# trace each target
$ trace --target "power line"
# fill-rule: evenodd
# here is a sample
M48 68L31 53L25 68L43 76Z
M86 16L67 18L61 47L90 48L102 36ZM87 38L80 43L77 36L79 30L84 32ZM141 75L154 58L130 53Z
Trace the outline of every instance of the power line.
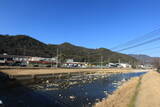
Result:
M145 40L151 39L155 36L160 33L160 28L157 29L144 35L140 37L138 37L132 40L125 42L127 43L120 44L110 49L113 50L123 48L127 46L136 44L137 43L141 42Z
M147 48L143 49L132 52L129 53L135 53L144 51L148 51L153 50L159 48L160 50L160 46L156 47L150 48Z
M155 42L160 40L160 37L156 38L155 38L151 40L140 43L126 48L124 48L120 50L117 51L123 51L127 50L138 47L151 43Z
M151 53L155 52L159 52L160 50L155 50L153 50L157 48L155 47L156 48L150 48L150 51L148 48L149 53L150 53L153 52ZM144 50L140 51L139 53L139 51L135 52L131 52L132 54L142 54L143 51L146 51ZM160 47L157 47L158 48L160 49ZM140 52L141 52L142 53L140 53ZM147 51L147 53L148 53L148 52Z

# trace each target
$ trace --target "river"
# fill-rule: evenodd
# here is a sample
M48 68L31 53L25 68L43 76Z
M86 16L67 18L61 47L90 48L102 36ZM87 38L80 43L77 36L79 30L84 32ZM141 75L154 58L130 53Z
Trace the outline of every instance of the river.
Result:
M0 81L1 86L0 87L0 99L6 107L90 107L97 102L102 100L103 98L107 98L108 95L113 93L117 88L119 86L131 78L143 75L146 72L138 72L134 73L124 73L110 74L112 73L106 74L102 74L94 73L96 74L79 73L72 75L67 76L63 78L56 78L33 80L18 81L16 80L12 81L5 78L1 78Z

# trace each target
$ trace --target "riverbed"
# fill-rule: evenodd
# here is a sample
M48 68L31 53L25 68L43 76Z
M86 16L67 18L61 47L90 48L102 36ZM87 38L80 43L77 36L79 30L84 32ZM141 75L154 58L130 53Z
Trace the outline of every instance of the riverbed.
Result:
M92 107L95 103L100 101L105 98L107 98L108 95L113 93L117 88L119 86L131 78L143 75L146 72L135 72L133 73L121 73L111 74L113 73L101 74L95 73L91 74L83 73L79 73L71 75L66 76L62 78L52 78L28 80L21 81L13 80L9 80L4 78L0 80L0 100L4 103L5 107L76 107Z

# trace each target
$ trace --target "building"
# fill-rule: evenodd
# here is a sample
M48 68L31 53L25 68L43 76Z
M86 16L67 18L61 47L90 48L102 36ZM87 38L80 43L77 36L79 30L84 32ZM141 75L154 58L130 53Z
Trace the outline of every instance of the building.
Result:
M153 69L155 67L153 65L149 64L146 64L142 65L138 65L138 68L143 69Z
M36 67L34 66L39 67L37 66L42 67L47 67L56 66L57 62L57 58L56 57L50 58L37 57L27 56L14 55L0 54L0 65L15 66L23 66Z
M32 67L55 67L57 62L57 58L50 58L36 57L30 57L29 60L29 66Z
M123 68L132 68L132 66L130 64L126 63L118 63L118 67Z
M74 62L74 60L72 59L67 59L66 62L61 66L68 68L87 68L88 67L88 63L84 62Z
M28 59L31 57L27 56L22 56L14 55L0 54L0 65L14 65L12 66L17 65L19 64L19 66L22 62L23 64L26 63L27 64L28 63Z
M108 68L131 68L132 66L130 64L126 63L110 63L106 65Z

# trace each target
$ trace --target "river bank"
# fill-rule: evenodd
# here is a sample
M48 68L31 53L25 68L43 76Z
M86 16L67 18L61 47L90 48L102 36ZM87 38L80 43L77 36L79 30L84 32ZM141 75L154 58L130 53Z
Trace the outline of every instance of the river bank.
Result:
M115 69L64 69L60 68L56 69L57 68L43 69L23 69L25 68L21 69L17 68L18 69L0 69L0 72L7 76L11 79L25 80L26 79L32 79L49 78L62 78L79 73L80 76L82 74L80 73L87 74L105 74L122 73L139 72L144 72L144 70L128 69L117 69L119 68Z
M160 107L160 100L159 102L160 96L160 74L158 72L152 71L144 75L141 81L141 83L137 98L135 103L135 107Z
M96 104L94 107L160 107L160 100L159 102L160 96L160 78L160 74L157 72L152 70L150 71L144 75L140 77L133 78L118 88L120 89L117 90L111 95L106 99Z
M136 92L136 87L139 81L140 81L140 77L136 77L134 78L133 78L130 80L126 82L116 90L113 94L108 96L108 98L103 100L95 105L94 107L133 107L128 105L131 105L131 101L133 97L135 92Z
M93 72L102 73L123 73L128 72L126 73L131 72L143 72L144 70L128 69L59 69L61 68L57 69L53 68L53 69L51 68L49 69L0 69L0 71L6 74L11 75L29 75L44 74L49 74L64 73L71 73L76 72L74 73L81 72L89 72L93 73L91 72L95 73Z
M33 79L33 81L29 82L29 80L20 81L16 81L10 80L12 81L1 80L1 86L3 86L0 90L0 99L6 106L7 107L17 107L17 105L22 105L19 107L37 107L35 106L41 107L45 107L43 106L50 107L67 107L65 106L72 107L92 107L95 103L100 101L104 98L105 98L110 94L114 92L117 88L119 86L124 82L134 77L138 77L144 74L144 72L131 72L127 73L103 73L101 74L97 73L93 74L85 73L75 73L75 74L65 78L59 78Z

